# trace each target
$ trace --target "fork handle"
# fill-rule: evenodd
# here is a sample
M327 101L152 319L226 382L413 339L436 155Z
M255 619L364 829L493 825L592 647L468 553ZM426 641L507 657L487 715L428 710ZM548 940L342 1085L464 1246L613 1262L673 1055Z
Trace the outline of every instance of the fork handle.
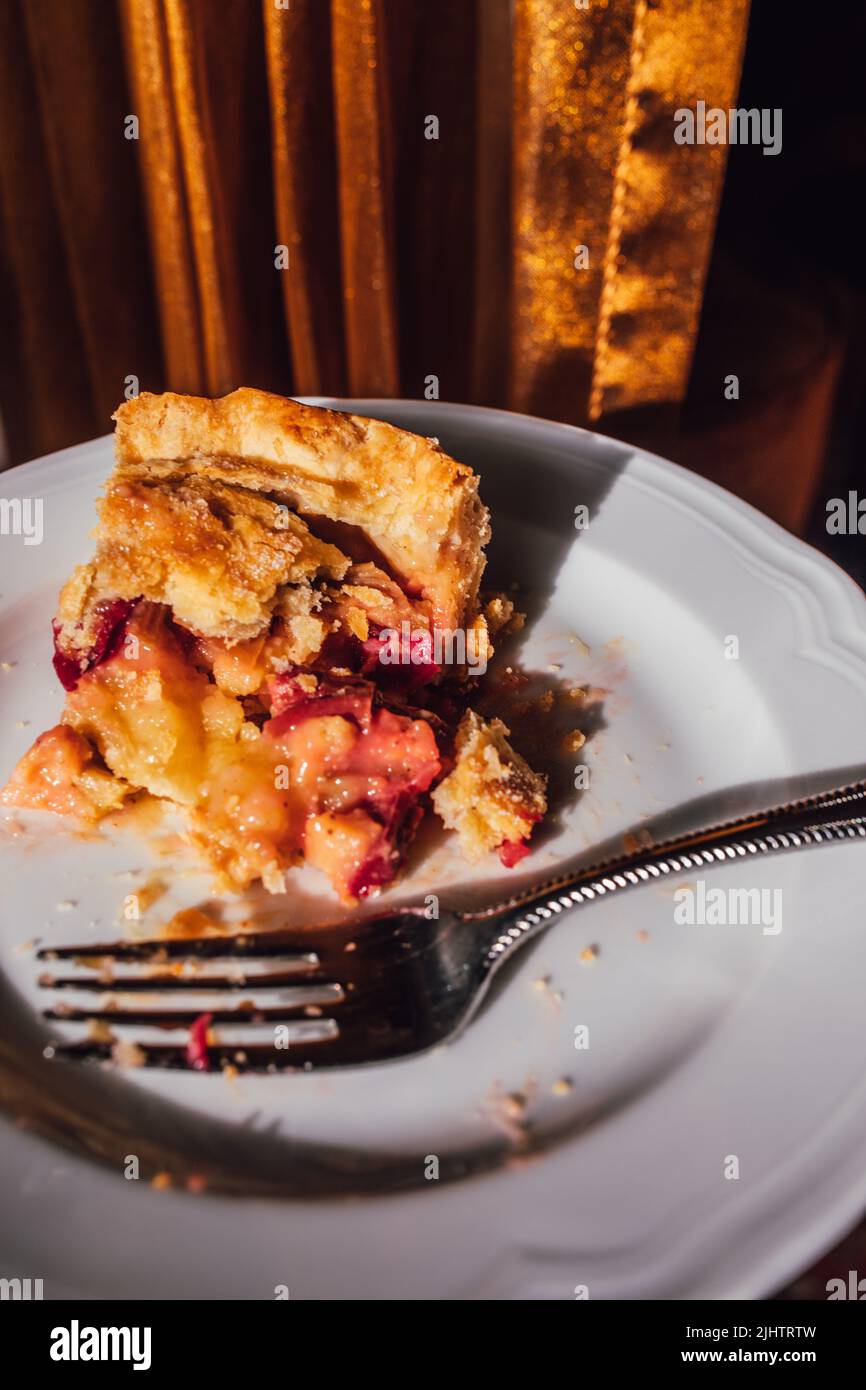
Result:
M489 921L496 933L484 962L488 969L516 944L538 934L564 911L622 890L691 869L699 869L752 856L776 853L810 846L866 838L866 780L668 840L659 845L641 847L609 860L533 888L486 912L461 914L463 920Z

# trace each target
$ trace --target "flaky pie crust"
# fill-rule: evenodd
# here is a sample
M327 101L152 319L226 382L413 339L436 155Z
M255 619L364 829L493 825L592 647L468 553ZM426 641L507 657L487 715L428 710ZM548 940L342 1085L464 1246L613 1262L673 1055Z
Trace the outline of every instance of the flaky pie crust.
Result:
M489 516L478 496L478 479L471 469L448 456L435 442L380 421L306 405L252 388L242 388L216 400L173 394L143 394L121 406L115 414L117 459L121 468L135 464L152 473L174 462L184 474L269 496L308 518L322 517L358 529L374 545L403 586L429 603L434 620L447 629L463 626L475 615L484 559L483 549L490 536Z

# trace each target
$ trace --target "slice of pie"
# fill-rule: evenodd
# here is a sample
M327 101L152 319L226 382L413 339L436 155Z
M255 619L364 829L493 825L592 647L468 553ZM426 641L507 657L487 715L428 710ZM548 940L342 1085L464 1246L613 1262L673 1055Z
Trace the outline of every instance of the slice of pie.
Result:
M322 869L346 902L373 893L392 878L431 801L471 859L495 848L509 865L521 857L533 827L545 812L544 783L508 745L504 726L467 712L473 679L492 651L490 629L506 620L511 606L501 598L481 610L479 588L490 527L474 473L430 441L384 423L302 405L261 391L243 388L219 400L146 394L121 406L116 415L117 462L100 502L94 557L75 571L61 593L54 625L54 667L68 694L60 725L37 738L0 794L0 801L94 821L143 791L182 808L190 840L210 862L222 887L242 888L259 879L273 892L284 890L286 869L304 860Z

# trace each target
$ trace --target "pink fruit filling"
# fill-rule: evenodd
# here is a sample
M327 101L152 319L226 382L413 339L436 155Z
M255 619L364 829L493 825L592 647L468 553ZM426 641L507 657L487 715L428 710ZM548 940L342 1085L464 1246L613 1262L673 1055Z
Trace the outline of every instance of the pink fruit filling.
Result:
M371 624L371 636L361 644L363 655L361 670L364 675L375 671L381 682L410 689L430 683L439 675L441 668L432 658L432 637L425 629L410 633L408 640L400 633L397 644L399 660L383 660L383 652L393 656L393 642L381 635L382 630Z
M186 1049L186 1061L193 1070L206 1071L210 1070L210 1062L208 1050L208 1031L212 1022L213 1014L205 1013L196 1018L190 1028L189 1039Z
M315 690L305 691L294 674L283 674L271 682L272 718L264 725L263 736L284 748L290 758L311 720L338 718L356 731L340 752L328 756L317 783L315 805L310 808L305 839L305 857L322 867L349 898L364 897L391 879L423 813L421 799L442 771L443 764L432 728L426 721L393 712L376 704L373 684L357 679L343 683L330 679L321 679Z
M68 649L60 644L60 624L53 622L54 644L53 667L66 692L74 690L83 674L111 656L118 650L122 642L126 621L134 605L134 601L115 599L96 606L92 646L72 656Z
M507 840L500 845L498 851L500 860L504 867L512 868L530 853L530 846L524 841Z

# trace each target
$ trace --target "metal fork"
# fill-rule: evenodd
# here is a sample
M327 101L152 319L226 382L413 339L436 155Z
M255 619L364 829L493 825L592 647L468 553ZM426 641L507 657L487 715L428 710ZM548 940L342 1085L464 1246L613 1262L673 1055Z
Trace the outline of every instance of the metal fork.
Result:
M39 961L62 964L62 972L46 971L38 983L61 996L43 1016L56 1023L88 1025L84 1038L47 1048L48 1056L101 1062L118 1056L115 1041L101 1034L133 1035L135 1050L125 1058L150 1067L267 1071L351 1066L397 1059L453 1040L475 1016L497 970L523 945L571 909L644 883L739 859L866 837L866 780L713 827L685 834L526 889L482 911L443 910L431 921L424 906L407 906L370 919L298 931L280 930L198 938L68 946L38 950Z

